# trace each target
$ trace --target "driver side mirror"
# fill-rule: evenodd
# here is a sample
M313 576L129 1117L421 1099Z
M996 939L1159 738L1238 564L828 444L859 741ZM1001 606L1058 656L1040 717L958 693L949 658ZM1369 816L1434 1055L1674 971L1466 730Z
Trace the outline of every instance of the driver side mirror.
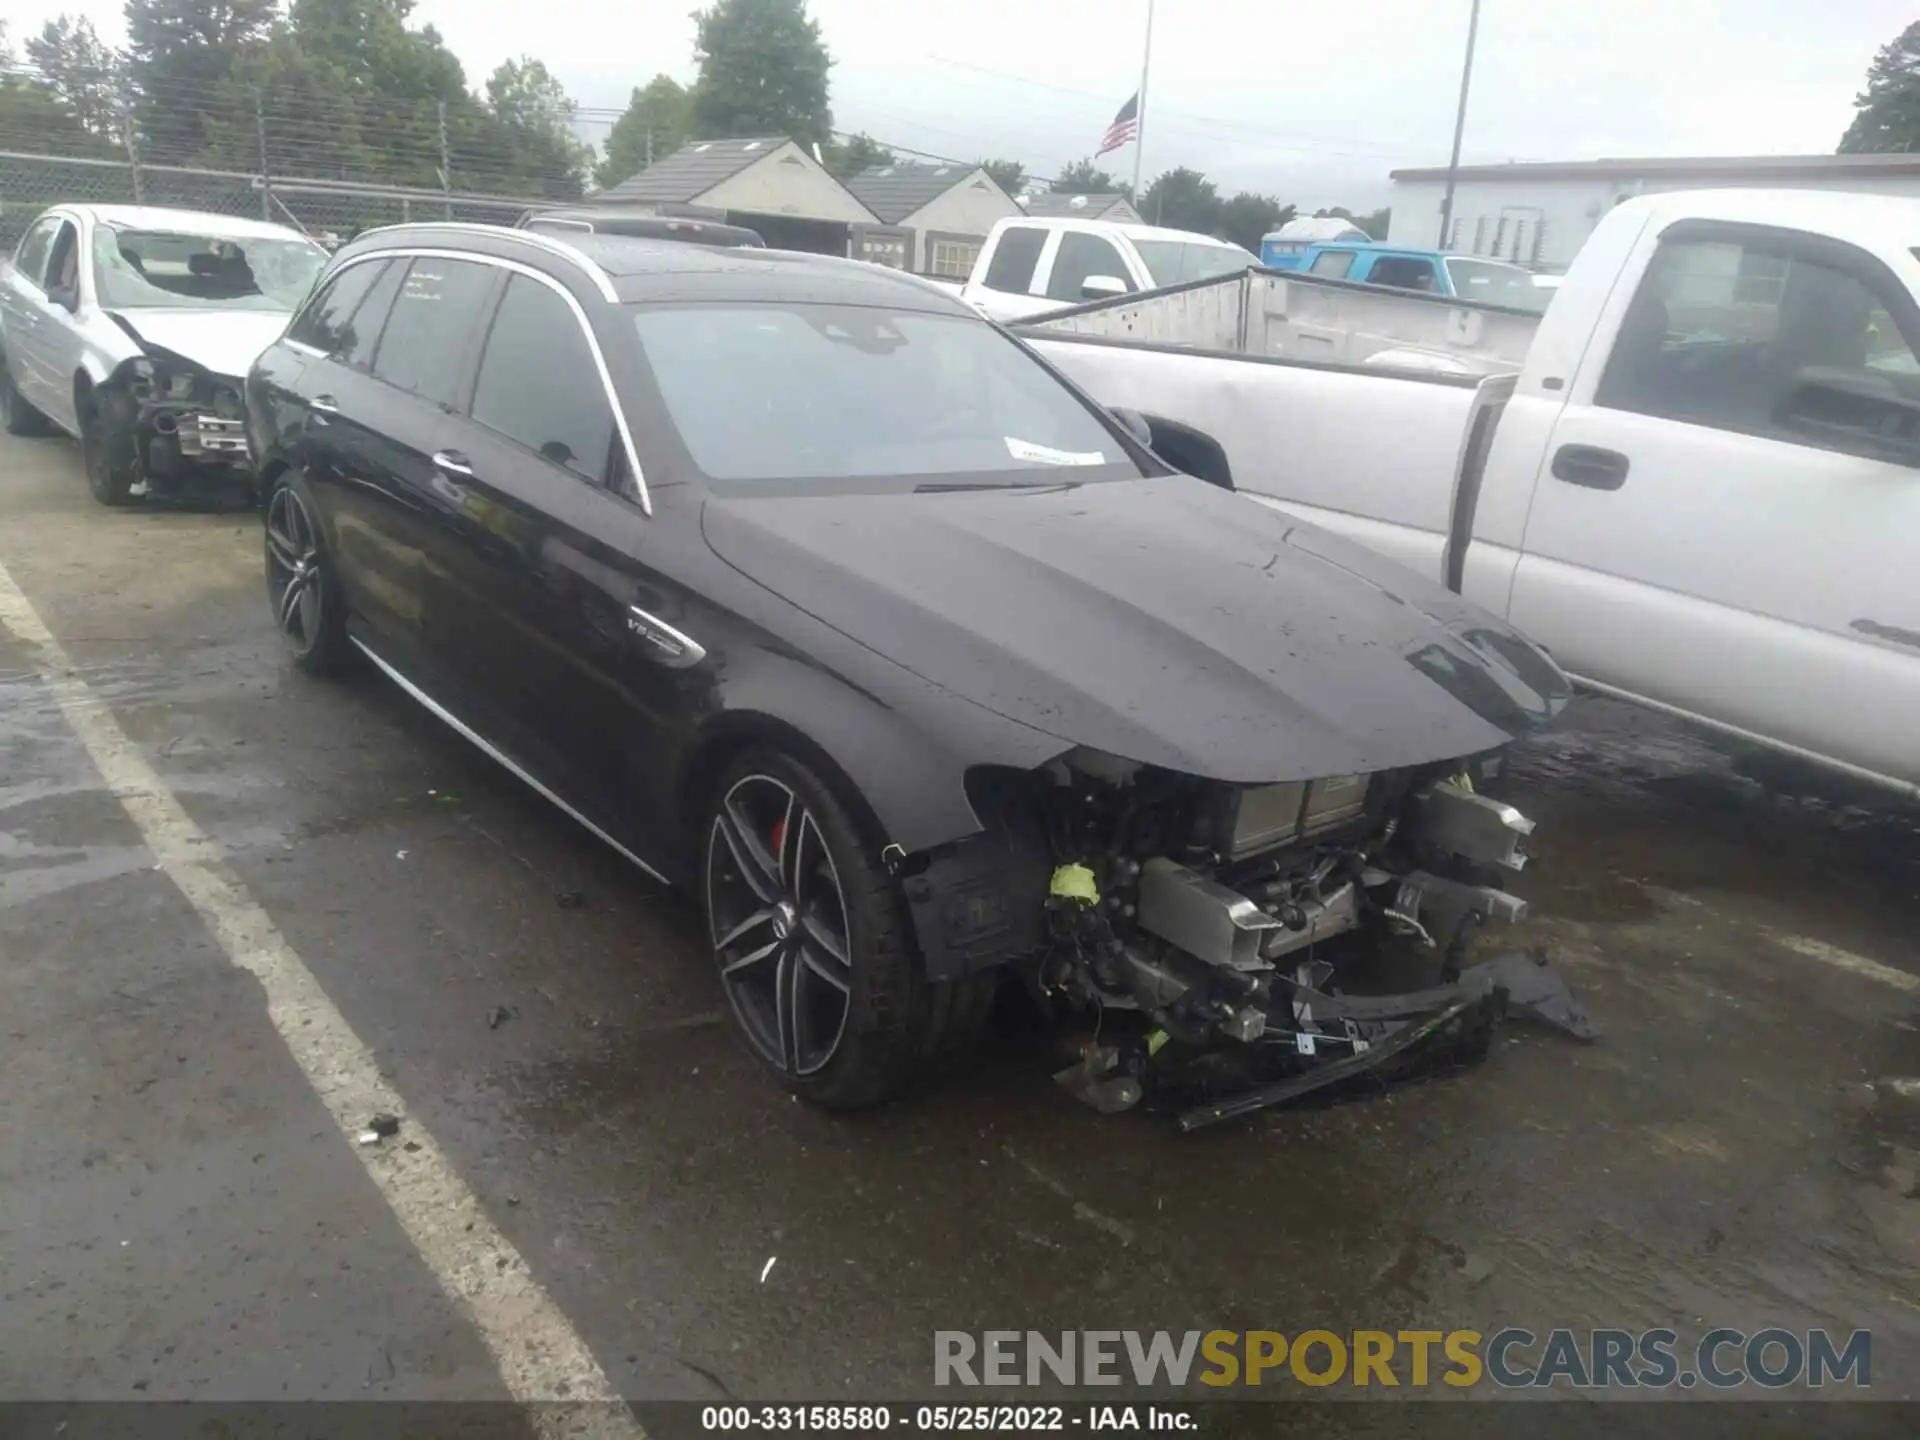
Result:
M79 299L77 286L48 286L46 293L48 300L71 313L77 313Z
M1094 274L1083 278L1080 293L1082 301L1089 301L1110 299L1130 293L1131 288L1126 281L1116 276L1104 274Z
M1147 449L1152 450L1154 442L1153 432L1150 424L1139 411L1123 407L1108 407L1108 412L1134 440Z

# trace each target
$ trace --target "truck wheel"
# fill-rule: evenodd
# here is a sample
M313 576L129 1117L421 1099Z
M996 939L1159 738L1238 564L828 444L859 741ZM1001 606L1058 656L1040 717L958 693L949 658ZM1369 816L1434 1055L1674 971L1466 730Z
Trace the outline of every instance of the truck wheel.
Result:
M132 499L130 492L135 479L135 445L126 398L112 391L103 395L96 390L83 397L79 410L82 455L91 493L98 502L109 507L125 507Z
M867 1108L898 1095L924 1063L983 1018L991 990L976 979L963 991L927 980L913 941L911 921L898 882L878 864L879 845L871 843L827 784L805 764L777 750L755 750L739 758L724 773L709 811L704 860L704 899L715 960L732 1015L757 1059L790 1091L827 1109Z
M338 673L350 663L353 653L346 631L346 609L307 484L297 471L288 471L275 478L267 494L263 529L267 588L275 626L296 667L317 675Z
M41 436L50 433L52 427L44 415L28 402L15 385L4 351L0 351L0 426L8 434L18 436Z

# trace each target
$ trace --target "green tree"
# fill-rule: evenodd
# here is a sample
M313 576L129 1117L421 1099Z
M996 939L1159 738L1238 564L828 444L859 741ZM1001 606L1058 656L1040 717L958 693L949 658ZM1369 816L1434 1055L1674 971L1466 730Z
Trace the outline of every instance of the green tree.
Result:
M89 20L63 15L45 22L39 35L28 38L24 44L28 60L89 135L108 143L119 141L122 131L120 107L120 57L101 41Z
M594 181L603 188L611 188L646 168L652 162L676 151L690 137L692 120L690 92L663 72L655 76L646 87L633 89L628 107L609 132L604 156L594 171Z
M5 20L0 19L0 148L64 155L104 154L105 143L88 131L52 85L15 71L17 60L9 41Z
M1868 71L1866 87L1855 100L1856 114L1837 146L1840 153L1905 152L1920 150L1920 21L1916 21L1878 51Z
M1126 193L1124 186L1110 173L1096 167L1092 158L1076 161L1051 182L1049 188L1053 193L1084 194Z
M577 195L593 152L575 136L572 126L577 107L565 89L541 61L526 56L500 64L486 82L486 107L503 132L502 138L509 150L508 171L516 180L538 184L544 193Z
M1186 167L1180 167L1163 173L1148 186L1137 208L1149 223L1211 235L1220 227L1221 203L1214 184L1199 172Z
M1017 196L1027 184L1027 175L1023 164L1017 161L1002 159L986 159L981 161L981 168L1010 196Z
M137 118L147 158L161 163L197 159L206 144L212 101L224 90L238 62L266 44L277 16L278 0L125 0L128 76L135 95Z
M695 14L698 75L692 94L693 121L701 135L715 138L759 135L791 137L804 145L829 143L832 129L829 96L830 57L817 22L807 15L805 0L718 0Z
M1390 220L1390 207L1382 207L1365 215L1354 217L1354 224L1375 241L1386 241Z
M1248 192L1239 192L1219 206L1217 226L1223 236L1250 251L1259 253L1261 238L1295 216L1295 207L1281 204L1274 197Z
M857 133L825 149L826 167L835 178L844 182L865 170L877 166L889 166L897 163L897 158L891 150L863 133Z

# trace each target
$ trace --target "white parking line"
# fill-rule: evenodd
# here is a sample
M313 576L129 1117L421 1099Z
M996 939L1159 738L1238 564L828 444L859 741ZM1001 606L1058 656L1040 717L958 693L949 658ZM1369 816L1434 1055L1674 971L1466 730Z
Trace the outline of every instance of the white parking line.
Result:
M1888 966L1880 962L1815 939L1769 929L1764 933L1775 943L1797 954L1906 992L1920 992L1920 976Z
M0 623L35 654L41 678L102 777L140 832L154 858L200 916L235 965L256 977L266 993L269 1016L302 1072L342 1131L345 1152L358 1158L443 1290L470 1320L490 1352L510 1395L534 1408L535 1425L554 1434L634 1440L644 1432L617 1394L585 1343L529 1271L525 1261L494 1225L424 1126L409 1119L401 1139L380 1147L359 1147L351 1139L374 1113L403 1114L399 1096L381 1077L377 1061L264 911L222 859L220 848L194 821L123 731L108 706L91 691L5 567L0 564Z

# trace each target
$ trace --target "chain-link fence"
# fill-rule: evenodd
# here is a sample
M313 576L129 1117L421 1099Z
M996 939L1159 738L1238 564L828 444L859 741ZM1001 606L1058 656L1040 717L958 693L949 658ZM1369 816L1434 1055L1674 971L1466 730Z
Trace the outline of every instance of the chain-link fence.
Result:
M462 93L447 100L400 100L336 93L295 80L247 87L225 85L204 93L152 84L137 95L107 72L51 77L27 66L0 64L0 246L11 249L33 216L52 203L77 202L163 205L274 220L325 238L410 220L446 219L511 224L529 207L578 197L589 152L552 125L508 123Z
M510 225L539 200L531 197L477 195L296 177L268 177L253 173L0 151L0 249L11 250L33 217L50 205L61 203L139 204L183 208L264 219L292 226L320 239L346 239L363 229L409 221L443 219Z

